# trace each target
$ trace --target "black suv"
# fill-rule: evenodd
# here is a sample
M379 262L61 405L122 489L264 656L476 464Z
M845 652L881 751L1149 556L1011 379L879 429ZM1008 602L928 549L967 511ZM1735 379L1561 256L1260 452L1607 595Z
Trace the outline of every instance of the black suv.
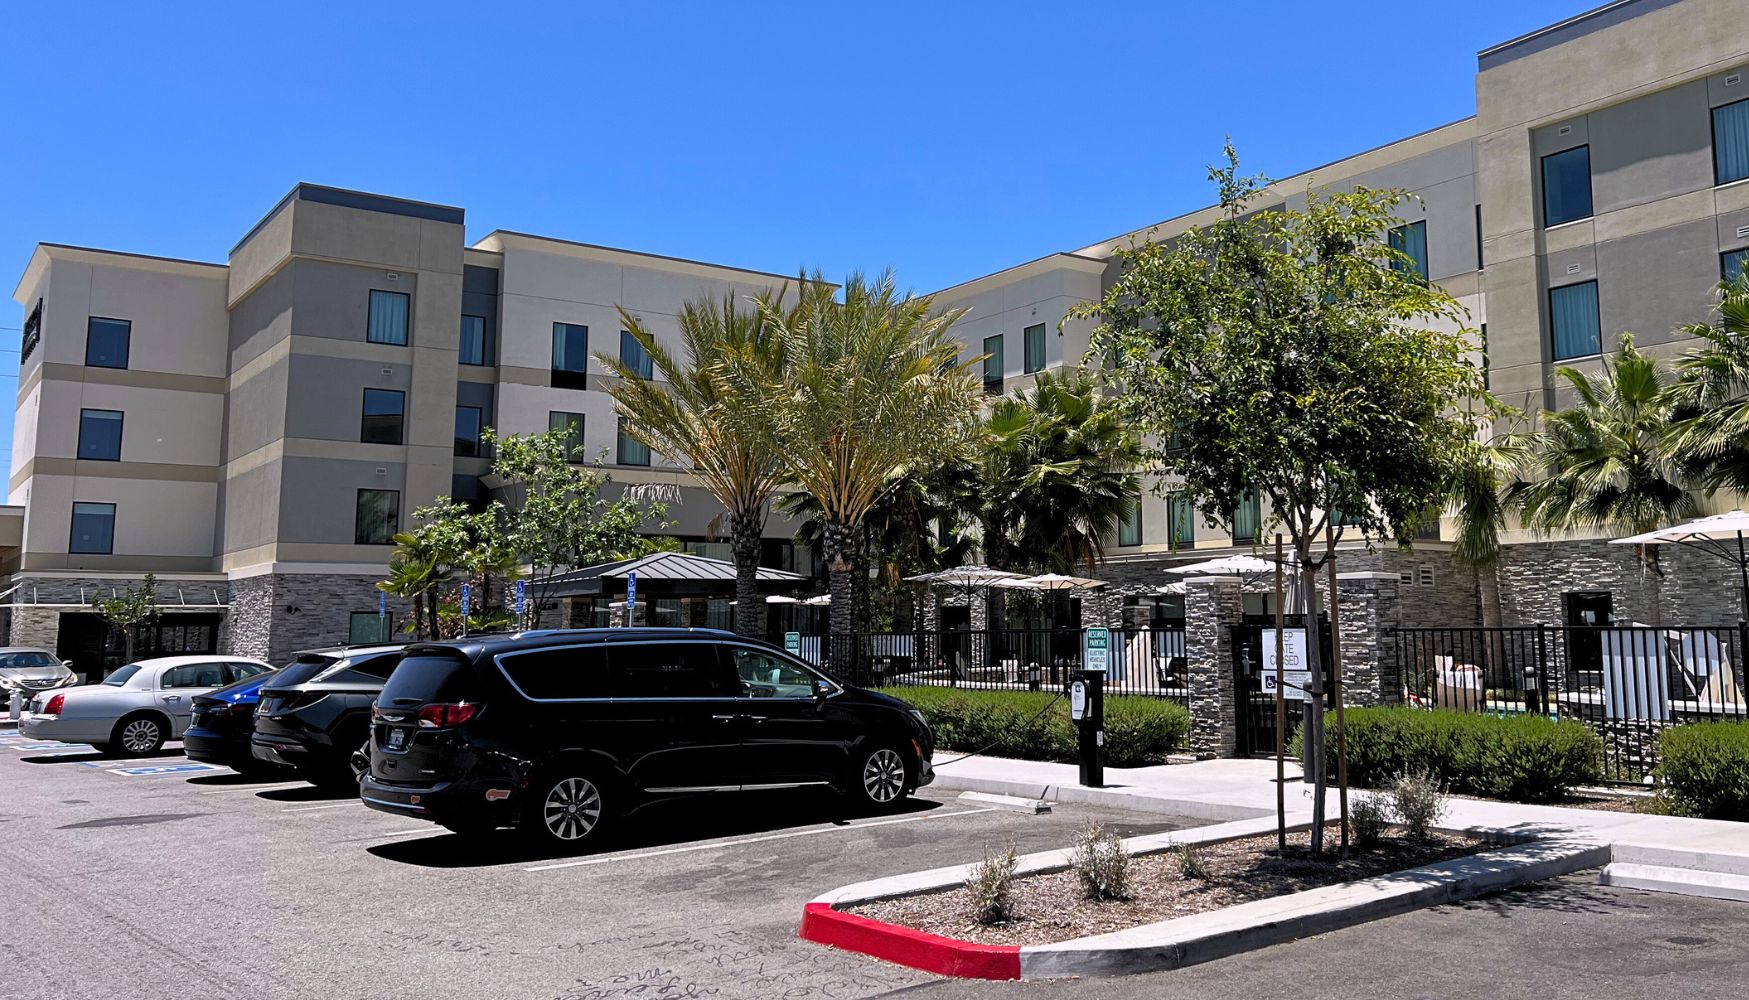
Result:
M256 759L294 768L303 779L324 787L341 788L353 786L366 765L362 750L369 736L371 706L399 660L403 644L314 651L304 654L273 677L260 691L250 748Z
M426 818L463 834L512 825L548 846L573 847L600 837L597 831L648 798L685 793L832 786L866 807L889 808L932 779L933 737L919 712L895 698L842 685L771 645L715 630L620 628L540 631L408 648L381 694L373 713L369 771L359 783L364 803L380 811Z

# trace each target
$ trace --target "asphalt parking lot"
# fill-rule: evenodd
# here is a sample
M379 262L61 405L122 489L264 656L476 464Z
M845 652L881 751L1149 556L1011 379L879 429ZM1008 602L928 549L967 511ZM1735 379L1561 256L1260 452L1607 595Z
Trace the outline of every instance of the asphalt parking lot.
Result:
M822 891L857 880L967 861L986 843L1036 850L1065 846L1078 825L1095 816L1130 836L1194 824L1082 806L1035 817L959 802L953 793L925 793L905 811L885 816L845 816L831 797L786 793L682 799L645 810L623 837L591 855L529 856L509 834L480 848L430 825L386 815L293 781L255 781L186 761L173 744L151 760L110 760L73 748L33 744L0 728L0 864L11 874L0 896L6 931L0 938L0 998L84 998L511 998L666 1000L693 997L852 1000L927 982L922 974L800 941L795 935L803 902Z

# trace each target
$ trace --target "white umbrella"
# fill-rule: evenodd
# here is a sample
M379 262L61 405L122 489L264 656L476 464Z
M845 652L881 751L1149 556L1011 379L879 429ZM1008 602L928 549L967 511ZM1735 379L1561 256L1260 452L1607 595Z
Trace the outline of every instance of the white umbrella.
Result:
M814 606L822 606L831 604L831 594L824 594L806 599L800 602L805 605Z
M1707 516L1668 528L1612 540L1612 544L1654 545L1663 544L1679 544L1694 548L1736 565L1739 570L1743 614L1749 617L1749 553L1746 549L1744 534L1749 531L1749 514L1740 508L1726 513Z
M1051 573L1025 578L1017 583L1024 584L1033 589L1050 590L1075 590L1096 588L1104 586L1106 582L1087 578Z
M771 604L792 604L801 603L800 600L794 597L783 595L770 595L765 598L766 603Z
M919 582L936 583L963 588L976 588L989 586L1000 580L1010 580L1023 578L1023 574L999 570L979 565L967 565L905 578L909 582Z
M1182 581L1177 581L1157 587L1154 592L1158 594L1171 595L1185 595L1188 591L1188 585Z
M1039 585L1031 578L1015 578L1013 579L1000 579L992 580L987 586L1000 589L1029 590L1035 590L1050 589Z
M1214 576L1225 575L1240 575L1264 573L1273 573L1277 565L1275 561L1241 554L1224 557L1180 566L1166 567L1166 572L1189 575L1194 574Z

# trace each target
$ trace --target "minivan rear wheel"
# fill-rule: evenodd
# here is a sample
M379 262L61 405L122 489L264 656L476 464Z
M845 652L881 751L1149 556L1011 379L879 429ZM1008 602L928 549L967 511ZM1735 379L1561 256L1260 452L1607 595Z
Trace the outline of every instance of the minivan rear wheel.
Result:
M534 785L534 794L529 797L520 826L521 831L532 839L547 846L569 848L594 843L602 839L601 828L610 815L610 796L599 776L579 768L559 768Z
M874 809L890 809L896 807L910 793L909 778L903 756L896 748L888 745L876 745L866 749L856 758L857 764L849 780L851 797L860 805Z

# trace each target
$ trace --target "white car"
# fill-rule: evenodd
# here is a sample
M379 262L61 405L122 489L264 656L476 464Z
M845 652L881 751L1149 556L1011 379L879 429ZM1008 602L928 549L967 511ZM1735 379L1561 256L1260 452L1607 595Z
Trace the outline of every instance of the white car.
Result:
M102 752L143 756L157 751L166 740L178 739L190 724L194 697L248 676L274 669L264 661L243 657L212 655L160 657L122 666L98 684L81 685L37 694L31 702L30 714L19 721L20 735L34 739L90 744Z

